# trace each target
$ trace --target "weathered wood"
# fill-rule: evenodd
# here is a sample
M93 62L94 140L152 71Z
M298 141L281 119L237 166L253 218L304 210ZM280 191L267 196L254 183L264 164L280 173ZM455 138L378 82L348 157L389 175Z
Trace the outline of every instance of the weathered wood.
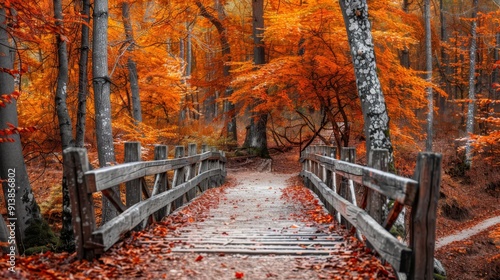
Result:
M366 197L366 208L368 213L377 223L382 224L383 220L383 206L385 201L384 197L380 193L369 188L366 188L365 191ZM386 172L388 171L389 152L387 150L379 149L372 149L369 153L368 165L373 168L379 170Z
M433 279L434 258L436 219L436 215L439 196L439 191L441 179L441 162L442 158L440 154L426 153L419 153L415 173L415 177L419 184L419 188L418 196L412 208L411 223L412 225L410 235L410 245L414 251L409 279Z
M404 207L405 206L397 201L395 201L393 206L389 211L387 218L385 220L382 225L383 225L384 228L389 231L397 220Z
M163 172L156 175L155 180L155 184L153 188L152 195L153 196L163 192L168 189L168 181L167 172ZM164 145L156 145L154 152L154 160L164 160L168 158L168 146ZM155 214L155 219L158 221L162 220L168 213L168 206L160 208Z
M120 194L114 190L116 189L114 188L108 188L110 189L103 190L102 193L105 197L107 197L111 204L112 205L115 207L118 212L119 213L120 213L124 212L127 208L127 206L123 204L122 200L121 202Z
M175 188L180 185L186 181L186 179L185 174L186 176L185 167L188 165L185 165L176 169L175 168L173 180L172 187ZM185 151L185 150L184 146L176 146L175 149L175 158L180 158L184 157ZM184 202L184 197L182 196L173 202L172 206L173 211L174 210L182 206Z
M197 162L195 163L190 165L186 167L186 180L190 180L196 176L196 168ZM195 143L191 143L189 144L188 145L188 156L193 156L197 154L197 146ZM196 195L196 189L194 188L186 194L186 198L188 202L192 200Z
M200 162L199 167L198 174L200 174L208 170L208 160L204 160ZM200 183L200 190L203 192L207 190L208 188L208 182L209 181L205 180L204 181ZM204 152L208 151L208 146L205 144L203 144L201 148L201 153L206 153Z
M125 183L126 187L126 206L129 207L137 203L141 200L141 178L137 178L139 179L134 179L129 181ZM124 162L127 163L132 162L136 162L141 160L141 146L140 142L126 142L125 145L124 158Z
M93 250L85 250L85 243L91 240L91 236L96 226L92 195L87 192L86 181L84 175L88 170L89 163L86 149L78 148L68 148L64 150L64 162L65 166L64 170L69 190L72 214L72 222L75 234L76 255L80 259L93 259L95 256Z
M325 164L325 168L326 168L345 178L350 179L357 183L368 187L390 198L400 202L406 205L412 205L415 198L418 185L418 182L412 179L402 177L375 169L333 159L332 158L309 154L305 154L304 158L310 161L319 161Z
M347 200L334 192L313 173L306 171L302 171L301 175L309 179L320 191L321 195L325 197L327 202L333 206L346 220L361 232L380 255L384 259L392 265L398 271L408 273L411 256L411 250L399 241L388 232L363 210L355 206Z
M89 171L85 174L88 181L88 192L92 193L112 187L128 181L150 175L154 175L172 170L179 169L199 161L211 158L213 160L225 161L226 159L216 152L208 152L203 154L190 157L165 160L149 161L122 164L113 166L105 167Z
M341 182L340 186L339 195L349 201L349 200L355 204L356 196L354 191L354 187L351 179L344 177ZM356 156L356 152L355 148L349 147L343 147L341 150L341 160L347 162L351 163L355 163ZM341 224L346 226L348 230L353 226L349 224L345 219L341 219ZM346 217L342 214L343 218Z
M167 191L156 195L147 200L141 201L125 211L101 227L92 234L94 242L103 245L104 250L108 249L119 240L121 235L129 231L150 215L157 211L166 205L171 203L178 199L183 197L185 193L195 187L203 180L211 177L220 176L222 170L211 170L200 174L188 182L184 182Z

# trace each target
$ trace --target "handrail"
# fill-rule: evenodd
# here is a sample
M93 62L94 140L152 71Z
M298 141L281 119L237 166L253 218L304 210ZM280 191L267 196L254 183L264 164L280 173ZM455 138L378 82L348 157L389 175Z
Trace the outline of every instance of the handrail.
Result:
M223 151L210 151L203 145L201 154L196 154L196 144L188 144L189 156L184 157L184 146L176 146L176 159L165 159L169 147L162 145L155 146L155 160L130 162L88 171L88 158L86 149L78 148L69 148L64 151L65 176L69 187L72 212L72 223L74 228L77 257L81 259L92 259L100 255L118 241L121 235L141 225L146 220L162 219L165 214L194 198L197 189L202 192L209 188L221 185L225 179L226 173L225 165L226 159ZM100 192L107 197L120 214L96 229L95 216L92 193ZM140 144L136 142L128 142L124 153L136 154L128 158L140 158ZM133 201L132 205L125 206L114 187L127 182L126 202ZM155 175L153 187L148 187L145 178L149 175ZM168 171L173 171L173 176L168 177Z
M332 215L337 214L337 219L348 227L352 227L358 233L358 237L364 236L367 242L380 256L394 267L400 278L417 279L433 279L435 231L437 202L438 202L441 173L441 155L432 153L419 153L413 180L372 168L355 164L349 161L354 161L354 148L344 148L342 157L348 161L335 159L336 151L335 147L321 146L307 147L301 154L301 160L303 167L301 173L306 185L318 195ZM388 232L405 204L412 207L411 227L408 245L400 241ZM370 200L369 196L378 193L395 200L394 205L384 223L368 205ZM362 201L357 201L354 188L354 182L364 188ZM369 158L383 158L380 154L388 151L371 151ZM371 162L371 166L381 166L380 162ZM342 176L342 180L338 180L336 175Z

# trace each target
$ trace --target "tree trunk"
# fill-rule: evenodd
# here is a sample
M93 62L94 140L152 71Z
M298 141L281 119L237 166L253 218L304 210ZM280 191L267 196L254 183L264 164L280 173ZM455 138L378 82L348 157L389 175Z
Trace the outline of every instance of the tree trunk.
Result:
M56 21L56 25L59 29L56 35L56 44L59 64L58 69L57 86L55 96L55 104L59 126L62 148L64 150L74 145L74 140L72 136L72 126L71 119L69 115L66 101L67 97L68 69L68 55L66 42L61 37L63 30L63 19L62 0L53 0L54 9L54 13ZM63 174L62 183L62 228L60 237L63 244L63 248L69 251L73 251L75 246L74 241L73 229L71 221L72 217L69 194L69 191L65 176Z
M450 98L452 95L451 78L450 78L453 74L451 71L450 62L450 58L446 50L445 46L441 46L441 66L442 80L445 85L445 91ZM441 25L440 32L441 42L445 42L448 41L447 25L446 18L444 11L444 1L440 0L440 19ZM439 107L441 112L444 113L446 110L446 97L440 96L439 97L440 102Z
M406 68L410 68L410 61L409 50L408 46L404 46L403 50L401 51L401 55L400 62L402 66ZM405 13L408 13L409 11L409 5L408 0L403 0L403 6L402 8Z
M390 154L390 166L392 166L393 159L392 152L393 150L389 133L389 119L384 98L377 73L376 63L370 22L368 18L368 8L366 0L339 0L340 5L344 19L349 41L354 68L359 97L360 97L364 121L364 130L367 137L366 144L367 153L372 149L387 149Z
M15 142L8 142L0 143L0 178L6 179L2 184L7 210L7 223L15 229L15 236L16 244L20 252L15 253L23 253L29 246L38 246L41 239L32 233L36 227L45 223L41 215L40 210L36 202L30 183L23 157L22 148L19 134L15 134L8 136ZM10 42L6 17L6 10L0 7L0 68L4 69L13 70L13 58L15 51ZM17 101L12 99L12 103L5 104L5 107L0 107L0 129L8 128L8 123L18 127ZM0 95L9 95L13 93L14 89L14 77L10 74L4 71L0 71ZM36 234L43 234L43 232L39 232Z
M252 154L253 153L261 157L268 158L269 156L269 152L267 146L267 113L252 113L249 126L247 128L245 141L243 147L248 148ZM265 49L262 41L262 37L264 25L264 9L263 0L252 0L253 26L254 50L254 65L260 65L265 64Z
M432 83L432 52L431 29L430 1L431 0L425 0L424 3L425 32L425 39L426 61L426 78L427 82ZM427 129L426 151L432 151L433 133L433 122L434 114L433 91L432 86L428 85L426 89L428 101Z
M89 27L88 25L90 21L90 0L81 0L82 7L82 11L83 19L86 22L81 24L81 45L79 61L79 74L78 97L78 103L77 118L76 129L75 146L82 148L84 147L86 123L86 107L88 91L88 77L87 79L88 71L88 63L89 41Z
M500 60L500 32L496 33L496 46L494 50L494 61L496 62ZM493 70L491 84L500 83L499 76L500 68L498 67L497 67ZM496 90L491 87L490 92L491 93L489 98L492 99L496 99Z
M471 135L474 131L475 102L475 70L476 66L477 32L477 22L478 0L473 0L473 9L471 17L473 19L471 27L471 39L469 53L470 62L469 73L469 99L467 115L466 130L467 136L466 149L465 162L467 166L471 166L472 160Z
M122 16L126 38L127 52L129 52L129 56L127 61L127 65L129 73L129 80L131 89L132 103L132 116L134 120L136 125L142 122L142 113L140 100L138 79L136 63L131 56L131 52L133 51L135 43L133 33L133 28L131 23L130 14L130 4L125 0L122 4Z
M229 43L227 35L227 31L226 27L222 23L224 13L223 6L216 0L216 8L219 15L219 19L210 13L208 11L204 5L200 1L196 1L196 5L199 7L201 15L211 22L217 30L219 37L223 59L224 66L223 67L223 77L230 77L230 67L229 62L231 62L231 52ZM227 133L228 140L237 141L237 131L235 111L235 107L233 103L229 101L225 101L224 112L226 115L226 119L224 123L226 133ZM233 91L232 87L228 87L225 92L225 97L228 98L232 95Z
M108 0L94 0L93 44L92 54L93 68L93 80L94 96L95 118L95 124L98 152L99 166L103 167L115 162L115 157L111 121L110 83L111 83L108 73L108 56L107 52L108 36ZM110 220L117 215L117 211L111 204L108 199L103 196L103 201L102 222L104 223Z

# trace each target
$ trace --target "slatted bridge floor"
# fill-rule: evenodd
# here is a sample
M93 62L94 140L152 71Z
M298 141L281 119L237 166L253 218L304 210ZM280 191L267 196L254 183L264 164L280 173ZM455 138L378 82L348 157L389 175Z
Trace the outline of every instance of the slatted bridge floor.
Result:
M344 245L343 237L338 233L329 231L326 226L301 221L297 213L303 212L303 205L282 199L282 191L287 185L287 181L294 175L284 174L256 173L239 173L238 178L239 184L227 192L217 208L211 209L206 219L183 227L166 240L176 243L176 247L172 248L173 253L189 252L194 253L245 254L259 255L326 256L338 253Z

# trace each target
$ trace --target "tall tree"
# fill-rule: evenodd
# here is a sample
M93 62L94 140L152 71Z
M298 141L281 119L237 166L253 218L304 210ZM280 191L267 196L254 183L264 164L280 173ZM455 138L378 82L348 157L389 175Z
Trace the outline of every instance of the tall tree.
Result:
M466 128L467 138L465 156L465 162L468 167L472 164L472 159L471 135L474 131L475 102L475 92L476 90L475 85L476 61L477 39L477 20L478 4L478 0L473 0L472 14L471 16L472 20L471 27L471 34L469 52L470 65L469 68L469 92L468 97L469 101L468 105L467 116Z
M92 50L94 102L95 112L95 124L98 152L99 165L103 167L115 162L115 157L111 122L110 79L108 75L108 55L107 51L108 43L108 0L94 0L93 27L93 46ZM102 214L103 222L107 222L117 215L117 212L106 197L103 195L103 209Z
M132 52L134 48L135 43L134 38L133 29L130 16L130 3L127 1L122 1L122 17L125 31L127 50L129 54L127 61L127 64L129 76L129 81L131 90L132 108L132 115L136 124L141 123L142 121L142 112L141 108L140 95L137 70L136 62L132 57Z
M267 112L252 112L249 126L247 128L245 141L243 147L250 149L252 153L265 158L269 157L269 152L267 146L267 122L268 116ZM263 43L264 21L264 0L252 0L253 37L254 43L254 63L256 66L265 64L265 47Z
M66 99L67 99L68 75L68 54L66 41L61 38L64 34L62 0L54 0L53 2L56 25L59 28L56 35L56 44L59 64L58 69L57 84L55 96L55 104L59 126L59 131L61 139L62 150L74 146L74 140L72 134L72 125L68 110ZM68 185L67 186L66 179L63 174L62 183L63 204L62 215L62 222L61 239L66 249L72 250L74 246L73 230L71 220L72 217L71 210Z
M432 87L430 84L432 81L432 51L431 28L431 17L430 0L425 0L424 3L425 34L425 43L426 65L426 79L429 83L426 89L428 102L427 130L426 151L432 151L433 133L433 120L434 116L433 91Z
M366 143L366 148L367 152L376 148L389 150L390 155L390 162L392 162L392 153L393 149L389 133L389 118L385 101L378 76L377 71L373 41L371 33L371 24L368 17L368 8L366 0L341 0L339 1L343 16L348 37L356 79L356 83L361 103L364 120L364 130L367 138Z
M199 1L195 1L200 10L200 14L212 23L217 30L219 37L220 44L222 56L224 64L223 69L223 77L229 77L231 67L228 62L231 62L231 52L230 45L228 39L227 28L223 25L222 21L223 19L216 17L208 11L206 7ZM224 125L225 127L225 132L227 133L227 137L231 140L237 141L237 130L235 112L235 107L233 103L228 100L224 108L225 108L226 120ZM224 15L223 6L216 0L216 8L218 12L218 15ZM225 97L228 98L230 97L233 91L231 87L228 87L225 92Z
M78 103L76 127L75 146L83 148L84 146L86 123L86 110L88 91L88 64L89 42L89 33L90 11L90 0L81 0L81 13L83 17L83 21L81 25L81 37L80 48L78 86Z
M6 206L14 202L14 211L7 211L8 220L15 225L16 239L19 250L22 252L29 247L42 244L37 244L42 238L35 236L43 234L42 229L45 229L46 224L41 215L40 210L33 193L24 161L22 147L19 134L15 133L9 137L12 141L0 143L0 178L3 178L2 187L5 198L14 200L6 200ZM10 103L4 103L5 106L0 107L0 129L6 129L18 126L18 118L16 98L12 97L15 92L15 83L13 74L14 70L14 56L16 49L12 46L12 42L9 38L9 24L8 14L13 15L0 3L0 96L4 99L3 95L9 96ZM10 189L15 188L15 195L13 198ZM8 178L15 179L9 183Z

